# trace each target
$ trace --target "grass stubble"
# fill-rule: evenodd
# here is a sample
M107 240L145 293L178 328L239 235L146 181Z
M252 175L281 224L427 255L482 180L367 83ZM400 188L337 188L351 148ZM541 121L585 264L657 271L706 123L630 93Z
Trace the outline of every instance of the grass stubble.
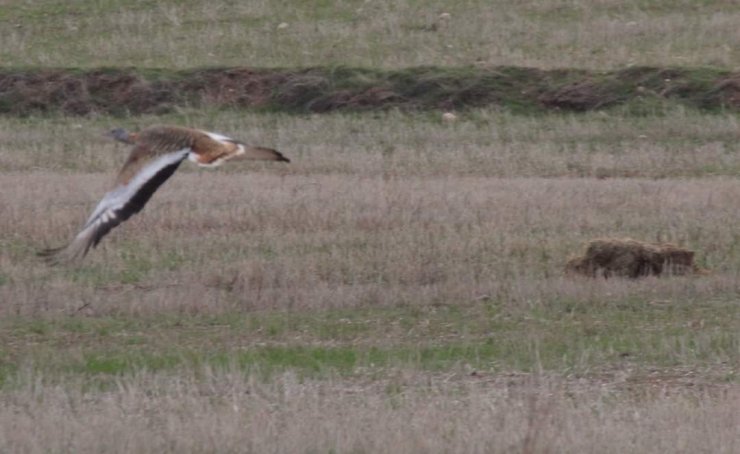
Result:
M576 2L531 0L515 2L474 0L453 4L442 1L363 1L327 2L217 1L85 0L74 2L32 0L20 3L6 1L0 14L0 36L4 36L0 58L6 65L66 67L117 66L184 68L215 66L297 67L324 64L392 68L426 65L510 65L543 68L570 67L592 69L620 68L627 65L682 66L686 65L736 67L740 53L739 12L733 0L713 1L612 1Z
M457 381L406 373L403 381L352 382L332 380L300 380L288 372L266 383L235 373L208 373L196 379L183 373L176 377L142 374L120 381L115 391L92 394L71 383L64 387L40 386L31 382L23 388L4 395L0 418L0 436L4 447L15 452L40 451L63 444L63 450L107 452L307 452L619 452L625 449L641 452L675 451L680 452L732 453L737 450L738 390L728 390L720 396L701 393L669 393L647 400L616 398L613 390L589 383L568 384L553 378L529 379L505 377L497 380Z
M33 257L36 248L67 240L106 187L127 151L98 138L111 119L3 119L0 281L0 376L3 382L0 444L14 451L41 451L61 446L74 451L248 450L311 451L527 451L622 450L734 452L738 333L738 189L734 174L738 123L734 116L706 115L680 109L642 118L599 114L551 116L535 119L490 111L470 111L459 123L443 124L436 117L403 114L296 116L190 111L160 120L214 126L284 150L295 162L285 167L245 163L209 172L184 167L155 197L148 208L116 231L78 267L49 268ZM712 270L709 276L596 281L564 278L561 265L590 238L611 235L672 242L697 250L699 264Z

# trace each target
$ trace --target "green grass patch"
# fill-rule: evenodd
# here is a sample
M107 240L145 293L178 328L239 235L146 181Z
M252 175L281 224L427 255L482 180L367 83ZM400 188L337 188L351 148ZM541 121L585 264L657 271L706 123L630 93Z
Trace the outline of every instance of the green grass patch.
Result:
M328 311L317 313L266 313L211 316L168 315L137 318L132 317L31 319L18 318L2 321L0 335L3 343L2 368L6 376L15 370L37 369L44 374L87 377L186 369L236 368L268 375L288 370L311 377L376 373L401 368L441 372L464 368L491 372L515 370L586 374L628 362L635 368L667 367L703 367L735 361L740 342L736 322L738 309L732 303L682 304L667 308L653 306L639 300L589 305L572 305L565 301L523 310L492 302L419 308L399 308ZM686 328L698 320L702 320L700 328Z

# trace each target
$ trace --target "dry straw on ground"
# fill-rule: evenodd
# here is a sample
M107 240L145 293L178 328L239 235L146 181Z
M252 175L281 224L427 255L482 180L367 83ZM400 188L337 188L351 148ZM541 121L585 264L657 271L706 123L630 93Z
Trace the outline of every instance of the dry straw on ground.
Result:
M596 383L503 375L499 378L477 377L400 375L396 378L368 382L302 380L292 374L284 374L267 383L237 374L206 373L199 380L186 373L173 377L145 374L120 380L115 391L91 394L78 385L70 384L65 387L29 385L0 395L0 445L9 452L39 453L63 451L81 453L249 452L468 453L514 452L535 453L551 452L652 453L678 452L731 454L740 449L738 436L740 392L727 386L697 390L656 387L649 392L634 394L630 399L614 399L616 390L629 383ZM42 383L40 376L29 383Z
M189 122L283 149L295 162L280 168L247 164L210 171L183 166L142 213L110 236L79 270L50 270L33 260L33 252L72 236L125 159L126 150L100 138L100 132L120 122L76 119L83 127L72 129L66 120L6 120L0 124L0 181L5 189L0 196L0 274L0 313L34 315L63 313L89 302L99 314L190 310L201 313L219 313L237 308L316 310L401 304L425 306L433 302L455 303L484 295L513 305L564 299L587 302L596 291L560 279L563 261L586 239L606 235L617 227L628 236L646 238L661 237L702 251L702 260L716 272L701 283L665 282L649 285L666 300L689 293L704 300L722 300L737 289L735 270L740 268L735 225L740 224L736 178L712 177L715 168L727 174L740 167L736 136L740 127L734 116L704 116L678 111L670 115L637 120L596 115L531 118L479 110L468 114L451 128L439 128L439 119L389 113L376 118L335 115L303 117L226 113L187 118ZM608 283L615 298L640 293L643 283ZM597 166L646 178L588 178Z
M157 68L249 65L273 67L311 66L319 63L371 67L404 67L422 65L515 65L541 68L570 67L601 69L628 65L683 66L689 65L734 67L740 55L740 14L734 0L701 1L599 1L525 0L512 2L475 0L460 2L398 0L313 2L292 2L289 9L280 2L263 1L237 2L226 0L166 0L151 2L81 0L66 3L29 0L22 2L4 1L1 25L0 61L16 66L41 65L53 67L134 66ZM290 24L287 28L278 28L280 23Z
M701 274L707 273L694 263L695 252L672 244L654 244L632 239L606 238L590 241L583 256L575 257L569 260L566 265L566 272L570 274L579 274L594 277L625 277L634 279L647 276Z
M369 116L321 115L306 116L260 115L238 112L184 111L176 116L119 120L87 118L1 119L0 124L0 373L0 445L19 452L213 451L432 452L588 451L736 452L735 413L740 280L740 223L738 118L676 110L663 115L638 118L607 115L527 117L492 111L470 111L448 127L440 127L440 118L392 113ZM226 132L285 151L295 161L280 168L250 162L206 172L186 165L159 191L144 211L111 234L79 268L50 268L36 260L35 251L73 236L126 158L126 150L99 137L112 126L141 126L156 122L178 122ZM662 238L695 248L714 273L703 279L564 279L560 270L567 255L586 239L605 235L616 229L635 238ZM507 373L541 370L569 383L567 390L534 386L519 394ZM235 377L203 371L235 363ZM704 385L727 389L727 394L704 393ZM664 382L685 380L688 373L691 386L668 386ZM607 169L609 178L594 178L595 169ZM671 301L670 311L649 301Z

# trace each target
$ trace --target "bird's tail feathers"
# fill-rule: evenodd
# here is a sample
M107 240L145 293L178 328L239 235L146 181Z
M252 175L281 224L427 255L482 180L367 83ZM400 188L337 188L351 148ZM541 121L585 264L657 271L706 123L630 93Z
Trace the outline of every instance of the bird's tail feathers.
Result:
M82 230L72 242L65 246L46 249L38 252L37 255L42 258L50 265L57 265L76 262L82 259L87 253L93 244L93 238L94 232L92 229Z

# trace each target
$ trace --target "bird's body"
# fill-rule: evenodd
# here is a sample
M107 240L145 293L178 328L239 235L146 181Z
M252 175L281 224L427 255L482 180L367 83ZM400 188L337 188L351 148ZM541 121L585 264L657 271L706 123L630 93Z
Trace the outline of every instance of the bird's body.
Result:
M280 152L267 148L252 146L219 134L200 130L175 126L154 126L135 133L129 133L121 129L111 130L108 135L120 141L134 146L126 162L120 170L113 187L101 200L81 230L69 245L61 248L45 250L40 253L54 263L79 259L85 256L91 247L95 247L108 232L141 210L155 192L177 169L184 159L188 159L201 166L212 167L231 159L238 158L290 162Z

